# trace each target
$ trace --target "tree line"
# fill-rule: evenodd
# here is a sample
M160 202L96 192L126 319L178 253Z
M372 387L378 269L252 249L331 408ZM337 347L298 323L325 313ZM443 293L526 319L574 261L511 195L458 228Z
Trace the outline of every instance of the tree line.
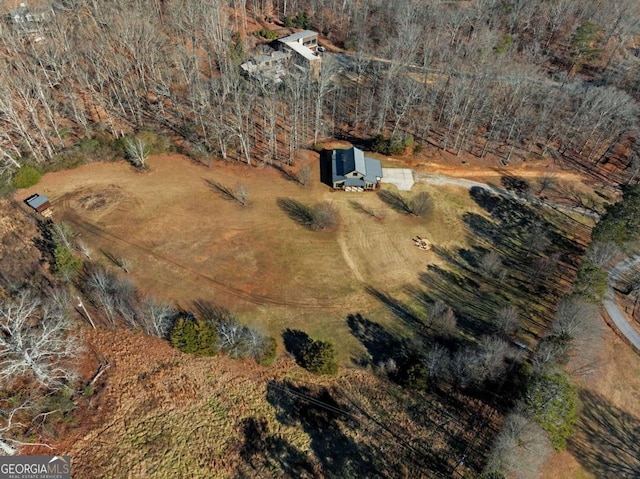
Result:
M2 65L0 69L0 160L6 177L25 164L64 164L71 150L85 138L119 138L150 128L169 134L180 150L205 163L215 157L233 158L246 162L289 162L297 148L337 134L352 134L362 138L409 138L458 154L464 152L483 157L493 153L507 163L513 155L546 154L576 158L592 167L607 160L620 144L628 146L638 119L638 87L634 75L640 67L626 48L628 40L639 31L638 2L623 0L610 9L595 1L476 2L466 3L366 2L315 0L309 2L253 0L206 3L197 1L111 0L103 2L79 1L57 13L43 29L41 42L34 42L6 22L0 26ZM299 15L346 53L325 55L319 78L293 68L280 85L242 78L238 65L255 51L266 48L259 37L247 35L247 19L280 22ZM138 158L146 149L139 141L127 141L129 155Z

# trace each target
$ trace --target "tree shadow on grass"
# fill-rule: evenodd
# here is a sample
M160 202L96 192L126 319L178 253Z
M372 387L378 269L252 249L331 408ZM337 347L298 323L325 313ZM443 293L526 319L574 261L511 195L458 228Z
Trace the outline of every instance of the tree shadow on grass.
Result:
M404 214L411 215L413 211L410 204L406 198L399 193L393 191L387 190L380 190L377 194L380 199L389 206L396 211Z
M379 364L395 356L403 345L403 341L392 334L379 324L363 317L360 313L356 314L350 314L347 318L347 323L353 336L360 341L370 355L373 364Z
M471 198L490 215L491 219L472 213L467 213L463 219L472 235L484 240L506 257L511 257L513 264L521 264L523 258L539 253L538 247L542 247L547 255L560 251L569 266L576 267L584 249L583 246L570 239L544 216L529 205L517 200L500 196L480 187L475 187L470 190ZM542 245L539 240L543 235L549 240Z
M508 191L516 193L516 194L525 195L529 194L531 190L531 185L526 179L513 175L503 175L500 180L501 185Z
M425 327L424 319L422 318L408 305L390 295L370 286L366 286L365 289L369 294L381 302L397 317L402 320L405 324L413 329L419 330Z
M299 478L313 478L320 477L317 464L313 462L307 453L298 449L279 435L271 433L269 424L267 419L263 417L249 417L242 421L242 432L244 438L240 454L244 462L236 478L269 477L278 478L282 477Z
M288 328L282 332L285 349L294 357L297 363L300 363L303 352L305 351L312 342L312 340L308 334L300 330L296 330Z
M339 404L325 387L314 387L298 386L286 381L282 382L272 381L267 385L267 399L276 410L277 418L283 424L290 426L301 426L311 439L310 447L320 464L323 477L363 477L372 478L391 477L376 466L375 456L370 449L344 434L343 428L359 429L360 425L344 404Z
M286 180L295 183L300 184L300 181L296 173L289 169L284 165L277 164L273 164L273 167L280 172L281 176Z
M597 477L607 478L630 479L640 477L640 450L638 446L640 442L640 419L612 405L607 399L596 393L582 390L580 394L580 399L583 405L576 428L576 434L569 442L569 450L575 456L582 466Z
M281 210L285 212L289 218L307 228L311 229L315 220L314 214L312 208L296 200L288 198L277 198L277 204Z
M220 195L224 199L231 201L237 201L236 195L232 189L218 182L208 179L204 179L205 183L209 186L209 188Z

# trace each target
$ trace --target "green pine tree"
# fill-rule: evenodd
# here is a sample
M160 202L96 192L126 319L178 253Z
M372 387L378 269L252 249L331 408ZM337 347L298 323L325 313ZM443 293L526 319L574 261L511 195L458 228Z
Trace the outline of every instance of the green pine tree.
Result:
M333 345L329 342L318 340L312 340L302 353L300 362L303 367L314 374L325 375L334 375L337 373L338 367L335 357L335 350Z

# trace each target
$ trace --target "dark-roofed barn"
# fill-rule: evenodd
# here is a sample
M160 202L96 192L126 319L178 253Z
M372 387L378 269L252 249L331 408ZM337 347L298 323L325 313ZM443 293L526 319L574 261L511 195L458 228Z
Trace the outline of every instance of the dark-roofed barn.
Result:
M383 175L380 161L365 156L363 151L353 147L348 149L332 149L331 156L332 186L336 189L343 189L346 187L358 187L369 190L375 189L379 184Z

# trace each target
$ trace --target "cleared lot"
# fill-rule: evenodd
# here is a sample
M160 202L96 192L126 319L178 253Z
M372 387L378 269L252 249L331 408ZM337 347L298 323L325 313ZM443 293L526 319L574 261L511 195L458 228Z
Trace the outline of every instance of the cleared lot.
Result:
M217 163L208 168L181 157L168 155L150 158L150 172L139 173L123 162L92 164L73 170L47 174L37 186L20 194L27 196L36 191L49 196L55 211L55 220L68 223L92 250L94 259L107 263L105 252L129 260L132 266L130 274L146 293L187 308L194 299L207 299L224 305L241 315L242 319L278 337L284 328L302 329L312 335L334 341L344 361L362 347L349 332L345 318L350 314L361 313L390 326L398 322L390 312L367 292L367 285L391 292L417 281L427 262L439 261L434 253L417 249L411 239L417 235L428 238L436 244L445 245L451 240L452 221L460 228L460 216L464 211L477 208L465 191L457 192L436 198L436 213L425 218L412 218L389 209L374 192L350 193L335 191L316 180L305 188L287 179L275 169L256 169L237 164ZM341 226L335 232L311 232L292 221L277 205L277 198L291 198L306 204L329 200L339 209ZM245 207L224 198L210 187L211 180L235 189L241 183L248 190L248 203ZM354 201L372 210L386 210L383 223L354 208ZM297 159L297 165L309 164L319 176L317 155L308 153ZM444 206L452 204L450 198L463 205L453 218Z

